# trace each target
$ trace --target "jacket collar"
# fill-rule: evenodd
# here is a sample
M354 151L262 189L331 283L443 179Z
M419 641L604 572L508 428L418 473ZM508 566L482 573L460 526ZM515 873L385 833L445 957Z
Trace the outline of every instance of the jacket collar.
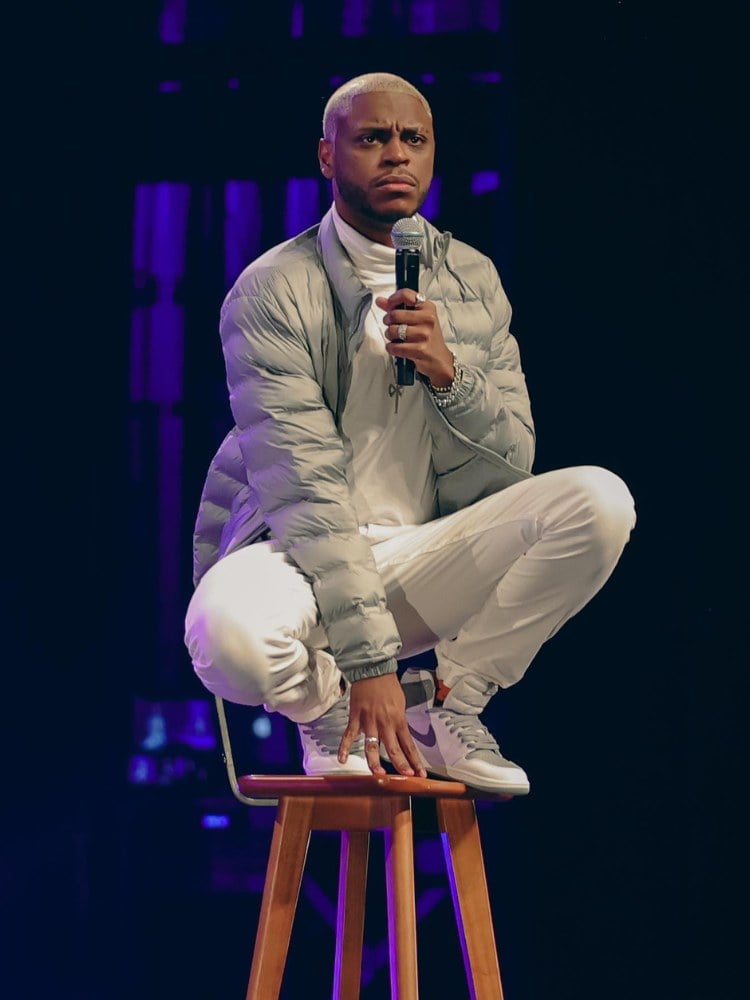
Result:
M361 306L363 299L369 294L357 277L336 231L332 216L332 209L329 209L320 222L318 233L318 246L329 281L347 319L351 322Z
M331 208L320 221L317 240L320 254L334 292L345 314L350 321L354 319L362 305L363 299L370 294L364 287L354 273L345 250L337 234L332 216ZM451 239L450 232L440 232L421 216L414 216L423 227L425 232L425 240L421 254L420 287L425 295L436 273L445 258Z

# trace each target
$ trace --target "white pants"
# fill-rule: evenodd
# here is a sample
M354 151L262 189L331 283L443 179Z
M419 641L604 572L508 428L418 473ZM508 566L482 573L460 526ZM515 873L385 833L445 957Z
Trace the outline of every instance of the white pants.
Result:
M401 658L435 647L438 676L450 687L463 674L478 674L503 688L520 680L542 644L597 593L615 568L635 522L633 500L623 481L604 468L583 466L544 473L511 486L463 510L421 525L398 530L393 536L371 546L403 644ZM300 723L316 719L340 697L340 673L329 651L311 586L273 541L250 545L223 558L202 577L187 610L185 639L197 676L209 691L235 703L264 706Z

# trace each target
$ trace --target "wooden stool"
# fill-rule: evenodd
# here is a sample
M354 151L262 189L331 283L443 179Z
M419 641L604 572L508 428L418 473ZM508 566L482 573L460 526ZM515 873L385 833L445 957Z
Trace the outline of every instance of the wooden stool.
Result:
M411 797L429 798L435 802L438 827L443 838L453 901L471 1000L502 1000L503 994L474 799L506 800L510 796L488 796L452 781L396 775L374 776L235 775L221 700L217 699L227 767L235 796L249 804L276 804L276 813L246 1000L277 1000L280 993L311 831L315 830L340 831L341 837L333 1000L355 1000L360 994L366 880L370 831L380 830L384 832L391 995L394 1000L418 1000L416 917Z

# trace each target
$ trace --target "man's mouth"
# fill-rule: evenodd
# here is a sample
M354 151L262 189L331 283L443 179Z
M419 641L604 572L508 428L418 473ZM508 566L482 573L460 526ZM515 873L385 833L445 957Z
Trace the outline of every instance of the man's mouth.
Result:
M407 190L416 186L416 181L412 178L403 174L395 174L384 177L377 181L375 186L379 188L386 188L390 190Z

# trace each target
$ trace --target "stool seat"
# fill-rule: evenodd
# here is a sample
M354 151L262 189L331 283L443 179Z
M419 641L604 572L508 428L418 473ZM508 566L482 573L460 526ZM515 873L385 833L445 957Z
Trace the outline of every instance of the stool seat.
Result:
M475 805L475 799L508 800L511 796L486 794L454 781L393 775L332 775L322 776L253 774L236 776L237 791L249 801L276 800L276 813L246 1000L275 1000L279 997L311 832L316 829L341 832L333 1000L359 999L365 908L365 894L370 832L378 829L384 834L391 996L395 1000L418 1000L417 951L413 831L411 801L414 796L433 800L445 856L471 1000L502 1000L503 995Z
M359 794L388 796L403 795L427 797L508 800L514 796L503 794L495 795L472 788L461 782L438 778L423 778L392 774L381 775L337 774L311 776L291 774L271 775L252 775L238 776L237 783L243 794L264 798L277 798L281 795L314 795Z

